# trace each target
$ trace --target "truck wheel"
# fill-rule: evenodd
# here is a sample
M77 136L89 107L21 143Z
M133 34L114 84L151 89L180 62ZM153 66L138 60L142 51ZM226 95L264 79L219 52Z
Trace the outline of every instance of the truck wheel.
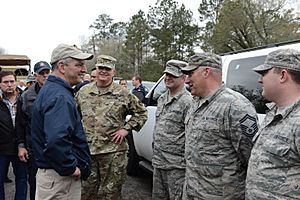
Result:
M134 176L134 175L138 175L140 169L139 164L139 162L140 160L135 148L133 138L132 132L131 132L126 136L128 143L129 147L128 156L127 173L127 175Z

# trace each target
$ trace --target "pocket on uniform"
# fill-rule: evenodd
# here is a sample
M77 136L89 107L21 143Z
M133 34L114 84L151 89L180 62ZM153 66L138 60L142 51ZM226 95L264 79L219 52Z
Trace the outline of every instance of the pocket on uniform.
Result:
M290 149L290 145L286 143L285 144L283 143L273 143L275 144L267 145L266 147L266 151L272 154L280 156L283 156L288 153Z

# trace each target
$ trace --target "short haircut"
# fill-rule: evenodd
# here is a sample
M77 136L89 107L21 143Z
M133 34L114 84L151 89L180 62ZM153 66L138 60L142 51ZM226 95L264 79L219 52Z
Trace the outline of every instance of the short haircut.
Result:
M125 81L127 84L127 80L125 79L120 79L119 81L119 85L122 81Z
M300 71L290 70L292 69L286 69L290 75L292 79L295 83L300 85ZM275 73L279 73L285 68L282 68L274 67L274 71Z
M17 81L15 73L11 71L9 71L3 70L5 71L0 71L0 82L2 82L2 78L6 76L13 75L16 82L16 79Z
M134 80L138 80L141 84L142 82L142 80L140 76L137 75L133 77L136 79Z
M71 62L72 58L70 57L69 57L59 60L58 61L51 64L52 68L52 70L54 70L58 68L58 64L60 60L61 61L66 65Z

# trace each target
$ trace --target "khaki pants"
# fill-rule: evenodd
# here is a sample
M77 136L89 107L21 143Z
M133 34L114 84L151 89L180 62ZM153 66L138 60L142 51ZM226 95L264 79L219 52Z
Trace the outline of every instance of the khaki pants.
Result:
M76 180L75 177L71 176L60 176L55 170L51 169L38 169L36 177L36 200L80 200L81 198L81 180Z

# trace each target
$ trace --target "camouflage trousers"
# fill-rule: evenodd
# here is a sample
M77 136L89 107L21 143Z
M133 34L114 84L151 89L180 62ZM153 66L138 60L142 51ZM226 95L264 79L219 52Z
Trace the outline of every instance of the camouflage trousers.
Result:
M87 181L83 181L82 186L82 196L81 200L117 200L121 199L121 193L122 185L125 181L126 177L127 155L126 150L121 152L110 153L104 154L92 155L91 174Z
M153 178L153 182L152 199L157 200L181 200L182 198L183 186L185 178L185 169L167 169L169 170L164 169L154 168Z

